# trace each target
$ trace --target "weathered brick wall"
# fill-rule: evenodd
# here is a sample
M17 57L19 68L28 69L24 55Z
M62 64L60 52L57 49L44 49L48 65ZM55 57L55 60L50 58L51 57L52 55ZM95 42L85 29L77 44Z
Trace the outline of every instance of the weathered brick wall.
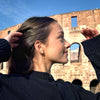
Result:
M61 65L57 64L53 65L51 72L53 75L55 79L59 79L60 78L66 81L70 81L71 82L76 79L77 79L81 80L83 85L82 85L85 89L90 90L90 82L95 79L96 79L96 75L94 70L91 64L86 56L85 56L82 45L81 46L81 42L84 38L81 34L80 32L82 28L93 28L91 29L96 28L100 33L100 9L93 9L95 10L90 10L74 12L68 13L57 15L52 16L50 17L57 19L60 24L63 28L65 33L65 39L69 41L68 42L72 43L70 44L77 42L75 43L79 43L81 47L80 50L80 55L79 62L73 63L70 62L70 48L69 51L69 57L68 55L69 60L68 64L65 64L64 66L60 64ZM77 27L72 28L71 25L71 17L75 17L73 16L77 16Z
M71 82L76 79L77 79L81 80L83 85L82 85L85 89L89 90L90 88L90 82L94 79L96 79L96 75L94 70L91 64L88 59L85 55L83 51L83 46L82 48L81 42L84 38L81 34L80 32L82 28L96 28L100 33L100 9L93 9L95 10L90 10L74 12L62 14L55 15L53 16L49 16L57 20L58 22L63 28L65 35L65 39L72 44L72 43L76 43L75 42L80 44L80 51L79 62L77 62L71 63L70 60L70 48L69 50L69 54L68 59L69 57L69 61L68 63L63 65L64 64L55 64L52 66L51 73L54 77L56 79L60 79L60 78L66 81L70 81ZM20 28L20 24L12 27L10 27L4 30L0 31L0 38L1 38L5 37L8 33L8 31L16 31L19 26ZM77 27L72 28L71 25L71 17L75 17L73 16L77 16Z

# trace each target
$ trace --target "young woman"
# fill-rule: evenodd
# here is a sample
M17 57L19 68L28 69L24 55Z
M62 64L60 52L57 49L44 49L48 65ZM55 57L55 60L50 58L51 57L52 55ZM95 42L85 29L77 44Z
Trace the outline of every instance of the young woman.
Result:
M50 74L50 69L53 63L67 63L68 61L68 49L70 45L64 38L64 33L62 28L57 22L57 21L51 18L47 17L31 17L22 24L18 31L19 32L23 33L23 35L20 40L19 42L19 46L18 47L13 49L12 52L12 56L9 62L9 75L0 75L0 100L27 100L100 100L100 93L96 94L90 93L92 92L87 91L82 88L78 86L76 86L68 82L58 81L58 82L54 80L52 76Z

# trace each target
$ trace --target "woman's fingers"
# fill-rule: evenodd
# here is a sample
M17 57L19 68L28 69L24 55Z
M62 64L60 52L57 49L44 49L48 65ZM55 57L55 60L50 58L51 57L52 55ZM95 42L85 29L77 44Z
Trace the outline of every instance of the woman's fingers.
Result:
M90 39L100 34L98 32L96 29L91 30L93 29L87 29L89 28L84 29L84 27L81 32L86 38L86 39Z
M12 48L16 47L20 44L17 42L21 39L20 38L23 34L19 32L13 32L11 33L4 38L10 43L11 47Z

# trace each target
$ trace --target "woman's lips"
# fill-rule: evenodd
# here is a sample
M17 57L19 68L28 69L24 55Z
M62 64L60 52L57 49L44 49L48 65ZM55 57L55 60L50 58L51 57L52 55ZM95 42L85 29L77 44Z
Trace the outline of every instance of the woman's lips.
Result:
M68 51L65 51L64 54L68 55Z

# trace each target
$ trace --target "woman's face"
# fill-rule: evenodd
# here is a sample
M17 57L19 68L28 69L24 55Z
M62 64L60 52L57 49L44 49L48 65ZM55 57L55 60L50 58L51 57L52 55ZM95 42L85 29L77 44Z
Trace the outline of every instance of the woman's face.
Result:
M56 22L54 23L53 23L50 25L51 31L47 39L47 41L45 45L45 49L44 53L45 51L45 56L46 60L52 63L67 63L68 61L68 49L70 46L70 45L64 38L64 33L62 27Z

